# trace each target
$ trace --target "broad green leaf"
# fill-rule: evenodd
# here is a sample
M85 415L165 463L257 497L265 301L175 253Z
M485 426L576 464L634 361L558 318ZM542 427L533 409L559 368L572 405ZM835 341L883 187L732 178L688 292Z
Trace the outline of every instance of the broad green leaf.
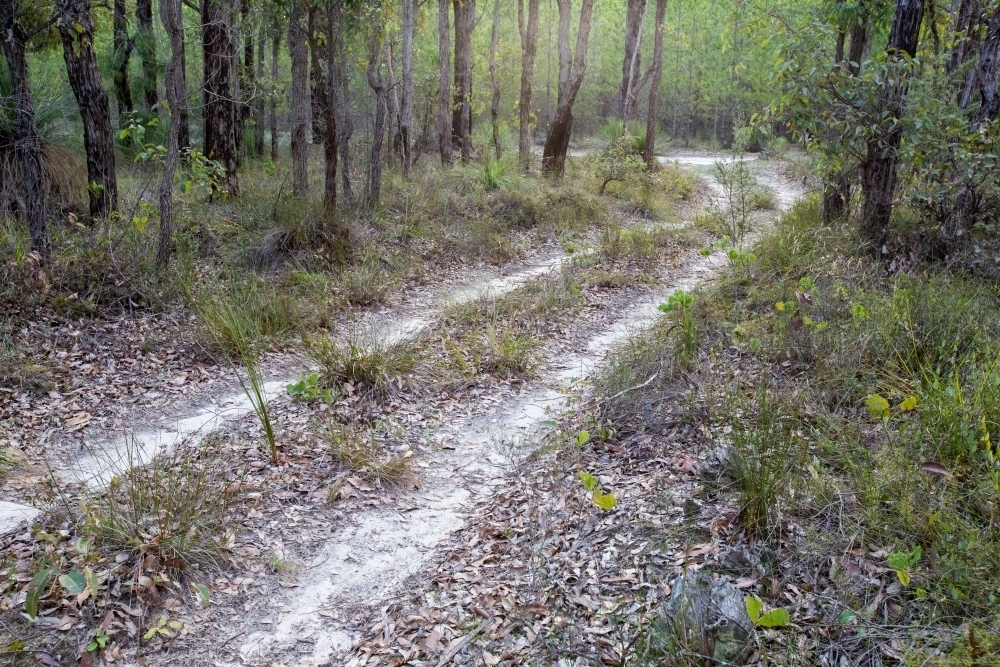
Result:
M78 570L74 569L67 574L63 575L58 578L60 585L68 591L72 595L78 595L84 591L87 583L84 574Z
M908 586L911 580L911 576L907 571L903 570L896 570L896 574L898 579L903 586Z
M36 574L30 582L27 591L27 596L25 602L25 610L29 618L33 620L37 617L39 600L41 596L47 588L50 578L59 572L54 567L48 567Z
M890 406L887 400L879 394L871 394L866 399L865 404L868 410L873 416L884 419L889 417Z
M583 445L590 441L590 436L589 431L583 430L578 433L576 439L578 444Z
M579 471L578 476L586 490L592 492L596 490L598 485L599 480L595 477L584 471Z
M593 500L597 506L604 510L608 511L613 509L617 506L617 501L614 495L610 494L606 494L595 490L593 494Z
M770 628L775 628L787 626L790 622L790 613L785 609L779 608L771 611L761 616L760 617L757 624L763 627Z
M912 410L916 407L918 401L917 397L911 395L901 402L899 406L898 406L900 410L904 412Z
M745 600L745 605L748 615L753 623L756 624L760 618L761 612L764 606L762 600L750 594Z

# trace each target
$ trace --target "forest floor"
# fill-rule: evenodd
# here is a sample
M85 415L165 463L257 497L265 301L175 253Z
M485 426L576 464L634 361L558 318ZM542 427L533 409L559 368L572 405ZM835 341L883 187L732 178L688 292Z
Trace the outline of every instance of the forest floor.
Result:
M70 664L95 635L109 637L104 653L83 651L84 660L154 665L492 664L542 655L540 644L565 634L562 656L577 653L586 663L624 661L635 616L655 608L675 572L716 552L706 545L671 537L651 550L648 529L675 526L684 519L699 465L701 433L693 422L605 446L614 425L604 423L591 382L613 352L629 346L662 315L657 308L676 292L692 290L728 269L725 253L705 256L704 210L718 207L719 189L708 168L721 155L679 152L668 157L698 172L702 185L667 224L616 211L613 223L590 228L581 243L537 245L497 271L481 266L459 267L438 281L403 286L377 307L351 310L329 328L383 352L402 350L408 367L377 392L347 387L335 401L290 396L284 387L318 369L295 345L265 356L262 366L281 453L277 466L269 462L261 427L232 367L201 351L184 309L118 319L29 324L24 343L48 358L39 387L59 381L60 390L3 389L0 417L7 421L13 463L0 490L4 552L9 563L91 563L96 572L104 563L59 536L76 535L68 512L51 511L51 502L93 498L63 489L80 482L95 493L127 476L126 468L195 451L224 468L245 470L239 485L251 502L222 557L172 576L169 563L141 561L125 577L109 574L94 587L99 607L44 595L38 620L27 626L20 614L27 588L5 599L3 627L13 651L29 645L42 664ZM753 169L776 198L775 210L754 212L753 225L760 230L805 194L785 164L761 161ZM345 468L330 451L351 437L375 444L400 471ZM613 513L592 505L575 475L588 470L618 499ZM24 517L42 522L30 532L10 531ZM549 608L553 589L560 591L572 608ZM644 591L642 607L628 608L635 591ZM537 570L537 554L551 557Z

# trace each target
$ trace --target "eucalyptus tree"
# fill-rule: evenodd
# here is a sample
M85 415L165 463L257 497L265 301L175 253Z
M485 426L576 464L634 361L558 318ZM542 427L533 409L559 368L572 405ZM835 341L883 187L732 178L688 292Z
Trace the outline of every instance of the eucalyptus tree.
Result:
M21 21L23 6L19 0L0 0L0 41L11 79L15 117L14 142L23 185L23 208L32 241L32 249L46 262L51 254L46 224L44 195L45 187L41 155L41 146L29 84L26 56L27 34Z
M226 173L223 183L228 196L239 196L237 172L235 140L235 124L237 120L235 105L232 65L233 56L232 37L232 3L222 0L201 0L202 40L204 75L203 89L204 95L204 152L206 156L220 163Z
M454 14L454 85L452 119L453 143L460 149L462 162L467 163L471 158L471 134L472 112L471 102L472 88L472 56L471 47L475 20L476 4L475 0L453 0Z
M549 129L543 151L542 168L544 173L558 175L563 173L573 122L572 108L583 81L586 72L587 54L594 0L583 0L580 15L575 57L570 57L569 25L572 8L572 0L558 0L559 14L559 61L560 65L559 78L558 104L554 118Z
M291 93L290 100L291 122L291 159L293 196L301 198L308 196L308 173L307 169L308 151L307 129L309 112L308 63L308 52L304 11L302 0L292 0L288 20L288 48L291 61Z
M439 140L439 149L441 160L443 166L450 166L453 160L452 145L451 93L450 78L450 43L449 0L438 0L438 114L437 125Z
M400 135L402 147L404 178L410 179L413 161L411 153L412 148L411 127L413 118L414 78L413 53L414 23L414 16L417 0L402 0L402 33L401 37L402 77L402 98L400 124Z
M525 21L524 0L518 0L518 24L522 55L521 62L520 93L518 110L519 114L519 161L522 169L526 170L530 169L533 155L531 144L531 110L532 88L538 36L540 0L528 0L527 20Z
M119 117L123 117L125 113L132 111L134 107L129 79L129 64L131 52L133 48L133 40L128 37L128 22L125 0L113 0L113 43L112 72Z
M644 160L648 168L652 171L658 166L655 150L656 138L659 122L659 91L663 70L663 42L664 24L666 16L666 0L656 0L657 4L655 18L653 60L649 98L648 96L646 138L644 152Z
M136 12L137 32L135 43L142 66L142 76L140 82L143 95L143 109L148 114L158 102L157 85L157 70L156 39L153 28L152 0L136 0Z
M186 92L185 79L183 73L184 53L182 0L159 0L159 9L161 21L167 33L171 52L164 78L165 90L170 122L168 133L167 148L159 195L160 223L157 260L158 268L163 269L168 265L171 251L172 239L172 191L174 176L178 165L180 149L180 132L183 115L186 105Z
M100 75L94 44L95 35L89 0L59 0L57 25L61 38L69 81L78 105L83 125L88 176L89 210L92 217L104 216L117 209L118 195L112 128L109 100Z
M622 68L622 80L618 103L620 118L626 122L635 116L639 83L639 73L641 66L641 55L643 26L647 9L647 0L627 0L626 5L625 37L624 42L624 54Z

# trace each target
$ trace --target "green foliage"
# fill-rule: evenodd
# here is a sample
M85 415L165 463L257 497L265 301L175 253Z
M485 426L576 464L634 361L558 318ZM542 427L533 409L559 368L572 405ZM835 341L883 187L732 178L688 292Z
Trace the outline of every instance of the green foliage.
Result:
M777 608L762 614L764 607L763 600L753 595L748 595L745 600L745 607L749 617L755 625L766 628L778 628L788 626L791 620L789 612L782 608Z
M356 392L381 394L388 391L393 380L407 374L416 366L417 352L414 342L406 338L394 340L381 332L373 330L365 331L357 325L349 329L341 340L330 336L308 336L305 340L308 353L320 368L319 383L322 388L349 394Z
M692 295L682 290L678 290L668 298L667 303L658 305L659 310L668 314L675 314L675 326L680 328L681 334L678 347L678 355L684 368L690 369L695 361L698 349L698 330L691 309L694 299Z
M578 476L587 492L591 494L592 501L601 509L607 511L614 509L617 505L617 501L613 494L605 493L600 489L600 481L595 477L585 471L579 471ZM577 438L578 444L584 444L589 438L589 433L582 443L579 442L582 435L586 434L586 431L580 433Z
M318 400L323 400L323 402L329 404L334 401L334 396L330 389L320 386L319 373L311 373L301 377L297 382L286 385L286 390L295 402L309 403Z

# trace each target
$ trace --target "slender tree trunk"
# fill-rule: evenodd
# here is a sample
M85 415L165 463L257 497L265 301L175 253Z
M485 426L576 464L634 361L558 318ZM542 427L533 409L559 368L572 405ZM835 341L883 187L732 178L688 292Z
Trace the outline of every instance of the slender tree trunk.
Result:
M322 125L323 117L319 95L319 87L321 84L322 70L309 66L309 120L308 125L310 132L310 143L314 144L318 144L322 142L324 134L324 130ZM316 7L311 5L308 10L310 17L315 13ZM309 49L312 50L312 44L309 40ZM310 56L310 60L315 63L315 60Z
M143 92L143 111L147 113L158 103L157 86L157 70L156 39L153 31L152 8L152 0L136 0L136 16L138 29L137 40L137 47L142 66L143 75L141 85Z
M16 118L15 123L16 151L20 167L24 191L23 207L32 241L32 248L44 262L50 258L50 248L46 226L44 177L41 156L41 143L38 132L30 92L25 52L27 37L17 17L21 5L15 0L0 0L0 41L12 82L12 94Z
M232 53L229 8L225 0L202 0L202 30L204 77L204 152L206 156L219 162L226 172L224 186L228 195L235 197L239 195L235 145L234 126L236 119L231 67Z
M439 148L443 167L451 166L453 160L452 143L451 97L450 74L450 53L449 0L439 0L438 5L439 69L438 131L439 135Z
M637 78L641 63L641 50L642 32L647 6L647 0L627 0L624 53L622 71L622 81L619 98L619 111L621 120L625 123L635 117L638 91Z
M241 31L243 38L243 62L241 70L241 94L240 98L242 134L246 137L248 131L252 131L251 137L254 141L253 145L247 145L244 138L243 154L247 156L252 154L256 146L257 136L260 132L260 120L255 113L255 97L258 96L255 65L254 32L250 16L250 0L241 0Z
M265 105L264 96L261 87L265 74L265 41L261 36L257 41L257 60L256 77L255 104L255 132L254 155L259 158L263 157L264 153L264 139Z
M387 111L386 97L387 91L378 64L381 48L377 39L371 38L369 46L369 60L366 72L366 81L375 94L375 113L373 127L373 135L366 192L366 202L369 207L374 208L378 207L380 200L380 190L382 171L381 163Z
M181 0L160 0L159 5L161 21L168 35L171 48L171 56L168 62L164 78L166 99L169 107L170 117L167 152L159 193L160 221L157 267L160 271L168 267L172 242L172 199L173 181L179 159L179 113L185 106L184 76L182 72L184 43L182 34L183 25Z
M500 160L502 156L502 146L500 138L499 125L500 97L501 93L497 70L496 55L499 38L500 8L500 0L494 0L492 28L488 63L492 89L491 108L490 112L492 128L492 137L496 159Z
M269 119L270 139L270 155L272 162L277 162L278 158L278 136L277 113L278 101L277 96L272 96L270 103L270 115ZM271 47L271 76L272 82L277 83L279 56L281 40L280 29L275 25L275 34L273 35Z
M402 0L402 67L403 87L400 129L403 157L403 176L407 181L411 178L413 161L411 153L412 149L411 129L413 120L414 75L413 68L413 41L415 0Z
M460 149L462 162L467 163L471 157L471 73L472 69L471 50L471 41L475 18L475 0L453 0L455 18L454 91L453 114L452 123L454 144Z
M58 25L63 44L63 48L69 81L78 104L84 129L84 142L87 159L90 206L90 216L101 217L117 209L118 197L113 142L113 134L108 96L102 83L93 44L94 32L89 0L60 0Z
M978 63L977 70L977 79L979 83L980 101L980 107L973 116L973 123L978 125L988 121L995 120L1000 112L1000 91L998 91L998 76L1000 76L1000 8L997 8L987 24L987 31Z
M561 175L564 169L573 123L572 108L586 73L587 55L594 3L594 0L583 0L580 17L575 56L570 73L564 77L563 69L564 53L569 51L568 41L559 45L560 55L560 83L565 79L567 83L560 86L559 96L560 100L553 122L550 127L543 151L542 168L544 174ZM571 0L558 0L560 19L560 36L568 35L568 27L571 4ZM564 22L567 28L563 30Z
M531 141L531 101L533 89L533 82L538 33L540 0L528 0L528 7L527 26L524 20L524 0L519 0L518 9L518 20L521 43L522 55L519 108L519 160L521 168L526 171L530 170L533 160Z
M902 135L902 128L899 122L903 114L908 82L905 76L886 84L882 97L882 106L889 114L881 129L868 141L867 152L862 168L862 186L864 197L862 216L862 235L871 250L879 254L887 240L897 179L898 150ZM923 0L897 0L887 50L891 59L897 63L901 62L903 54L912 58L916 52L924 9Z
M187 87L186 72L186 51L184 34L183 29L183 11L181 15L182 26L181 39L181 64L179 73L180 91L183 100L178 119L179 123L178 134L178 144L182 152L191 146L189 121L188 102L189 96Z
M390 139L389 145L390 164L392 154L398 153L401 163L403 159L403 151L400 131L401 125L401 106L398 94L398 81L395 77L394 68L393 46L390 42L385 49L386 55L385 62L387 78L386 84L387 116L387 128Z
M331 211L335 209L337 201L338 140L337 138L335 56L334 45L334 22L336 14L332 8L328 8L325 30L325 39L327 70L327 78L325 82L325 90L326 94L324 109L326 124L324 142L325 177L324 182L324 205L326 209Z
M292 6L288 28L288 46L291 62L291 93L290 100L291 122L291 155L293 196L305 198L308 194L308 173L307 169L308 151L307 139L309 102L308 81L308 55L305 31L301 24L303 19L301 4L296 1Z
M126 113L134 109L128 75L128 66L133 45L128 36L128 24L125 0L114 0L113 9L113 76L119 120Z
M658 120L659 100L658 96L663 68L663 35L667 0L657 0L654 33L654 45L652 77L648 102L645 152L644 157L648 170L653 171L659 166L655 152L656 137L659 124Z
M349 101L349 80L347 72L346 58L336 58L336 66L333 71L336 76L334 90L335 95L334 102L336 119L337 148L340 166L341 188L340 208L348 208L354 205L354 195L350 171L350 146L354 128L351 107ZM343 33L339 25L340 8L337 8L332 16L336 16L338 20L338 29L335 33L335 44L338 52L342 53L344 49L343 38ZM329 59L327 63L332 63L334 59Z

